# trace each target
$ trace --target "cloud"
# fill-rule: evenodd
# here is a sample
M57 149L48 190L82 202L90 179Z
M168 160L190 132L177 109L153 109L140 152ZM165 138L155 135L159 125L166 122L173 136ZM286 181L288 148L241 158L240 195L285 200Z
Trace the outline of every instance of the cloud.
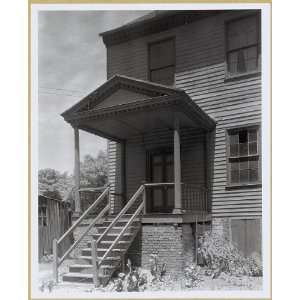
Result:
M38 18L38 33L39 99L39 168L51 167L61 171L73 171L73 131L70 125L65 122L60 115L65 110L96 88L106 80L106 49L98 34L122 25L146 13L145 11L40 11ZM106 148L106 140L83 132L80 136L81 156L88 154L94 155L101 149ZM61 94L68 94L67 97Z

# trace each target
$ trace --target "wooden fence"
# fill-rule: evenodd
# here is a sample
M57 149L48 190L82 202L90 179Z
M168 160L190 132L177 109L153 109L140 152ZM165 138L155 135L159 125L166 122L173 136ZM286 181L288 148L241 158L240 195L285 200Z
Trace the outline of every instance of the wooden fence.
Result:
M39 234L38 238L39 248L39 261L45 254L52 254L53 249L52 248L53 239L56 238L58 239L72 224L72 218L71 211L69 203L54 199L41 195L39 195L38 204L38 226ZM71 236L64 241L58 251L64 251L69 248L73 241L73 237Z

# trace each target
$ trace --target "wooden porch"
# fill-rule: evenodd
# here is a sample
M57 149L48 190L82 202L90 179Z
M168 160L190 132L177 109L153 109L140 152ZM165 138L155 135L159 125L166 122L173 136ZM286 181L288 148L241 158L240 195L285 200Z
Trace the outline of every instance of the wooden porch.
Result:
M157 84L121 76L115 76L91 94L70 109L63 113L63 117L74 127L74 146L75 214L79 215L83 212L80 197L80 189L79 130L83 130L108 139L116 143L120 150L119 157L115 163L115 167L119 172L119 183L111 182L112 203L121 203L120 209L124 206L141 184L145 186L144 215L151 214L145 220L160 219L152 216L159 215L167 220L167 214L172 214L172 218L182 214L196 214L200 216L203 211L207 215L210 211L208 186L207 182L206 165L199 166L201 174L193 179L189 179L186 183L182 178L182 151L181 131L193 130L204 137L203 142L203 152L205 152L207 134L215 127L215 122L207 115L181 90ZM164 130L173 135L172 140L165 144L160 143L160 148L153 144L147 145L145 138L148 133ZM140 142L136 142L135 148L139 146L142 157L139 166L138 159L128 160L131 150L129 141L136 137L140 137ZM118 212L117 208L111 207L111 213L114 214ZM136 171L135 182L130 178ZM140 168L145 168L144 174L139 173ZM196 182L198 176L202 182Z

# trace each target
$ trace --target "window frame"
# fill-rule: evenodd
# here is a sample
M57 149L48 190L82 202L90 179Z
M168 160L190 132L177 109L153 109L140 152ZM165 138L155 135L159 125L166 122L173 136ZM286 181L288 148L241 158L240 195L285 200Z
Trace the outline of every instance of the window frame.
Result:
M261 155L261 125L259 124L252 124L250 125L244 125L232 127L229 127L225 129L226 157L226 176L227 174L225 190L226 189L234 189L252 187L257 187L261 186L262 180L261 175L261 160L262 162ZM231 179L231 175L230 168L231 164L230 159L233 159L230 155L230 132L235 131L249 130L253 130L254 129L258 130L257 131L257 154L253 154L245 156L237 156L236 158L237 160L241 158L242 157L248 158L248 162L250 157L251 158L257 157L258 163L258 179L257 181L249 182L251 181L244 182L232 183Z
M39 227L47 227L48 225L48 209L47 205L40 205L38 208L38 222ZM43 213L43 208L45 211L45 213Z
M174 86L175 84L175 80L176 62L176 37L174 36L170 36L172 37L169 37L153 41L152 41L147 44L148 64L148 80L151 82L159 84L163 84L151 80L151 73L154 71L156 71L172 67L174 68L173 81L171 85L170 83L170 86ZM173 46L174 62L173 64L162 67L151 69L150 52L151 47L154 45L163 43L169 41L173 41Z
M235 18L230 19L225 21L224 31L225 47L225 81L233 79L238 79L242 77L256 76L261 74L261 19L259 11L254 13L251 13ZM256 43L248 46L238 48L231 50L228 49L229 42L228 31L228 26L233 23L245 19L250 18L252 17L256 17L256 22L258 30L257 39ZM248 71L241 73L230 73L229 71L228 60L229 53L239 50L249 48L254 46L257 46L257 57L258 63L257 68L256 70Z

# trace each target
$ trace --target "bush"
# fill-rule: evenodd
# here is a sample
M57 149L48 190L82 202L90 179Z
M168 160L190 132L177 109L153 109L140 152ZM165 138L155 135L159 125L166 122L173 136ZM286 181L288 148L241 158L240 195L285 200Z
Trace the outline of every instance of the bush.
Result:
M239 251L236 247L219 235L215 233L206 233L199 240L198 256L199 260L201 266L205 267L208 275L212 275L212 278L217 278L223 272L231 275L240 276L244 275L251 276L262 276L262 264L259 255L256 255L252 257L244 257Z

